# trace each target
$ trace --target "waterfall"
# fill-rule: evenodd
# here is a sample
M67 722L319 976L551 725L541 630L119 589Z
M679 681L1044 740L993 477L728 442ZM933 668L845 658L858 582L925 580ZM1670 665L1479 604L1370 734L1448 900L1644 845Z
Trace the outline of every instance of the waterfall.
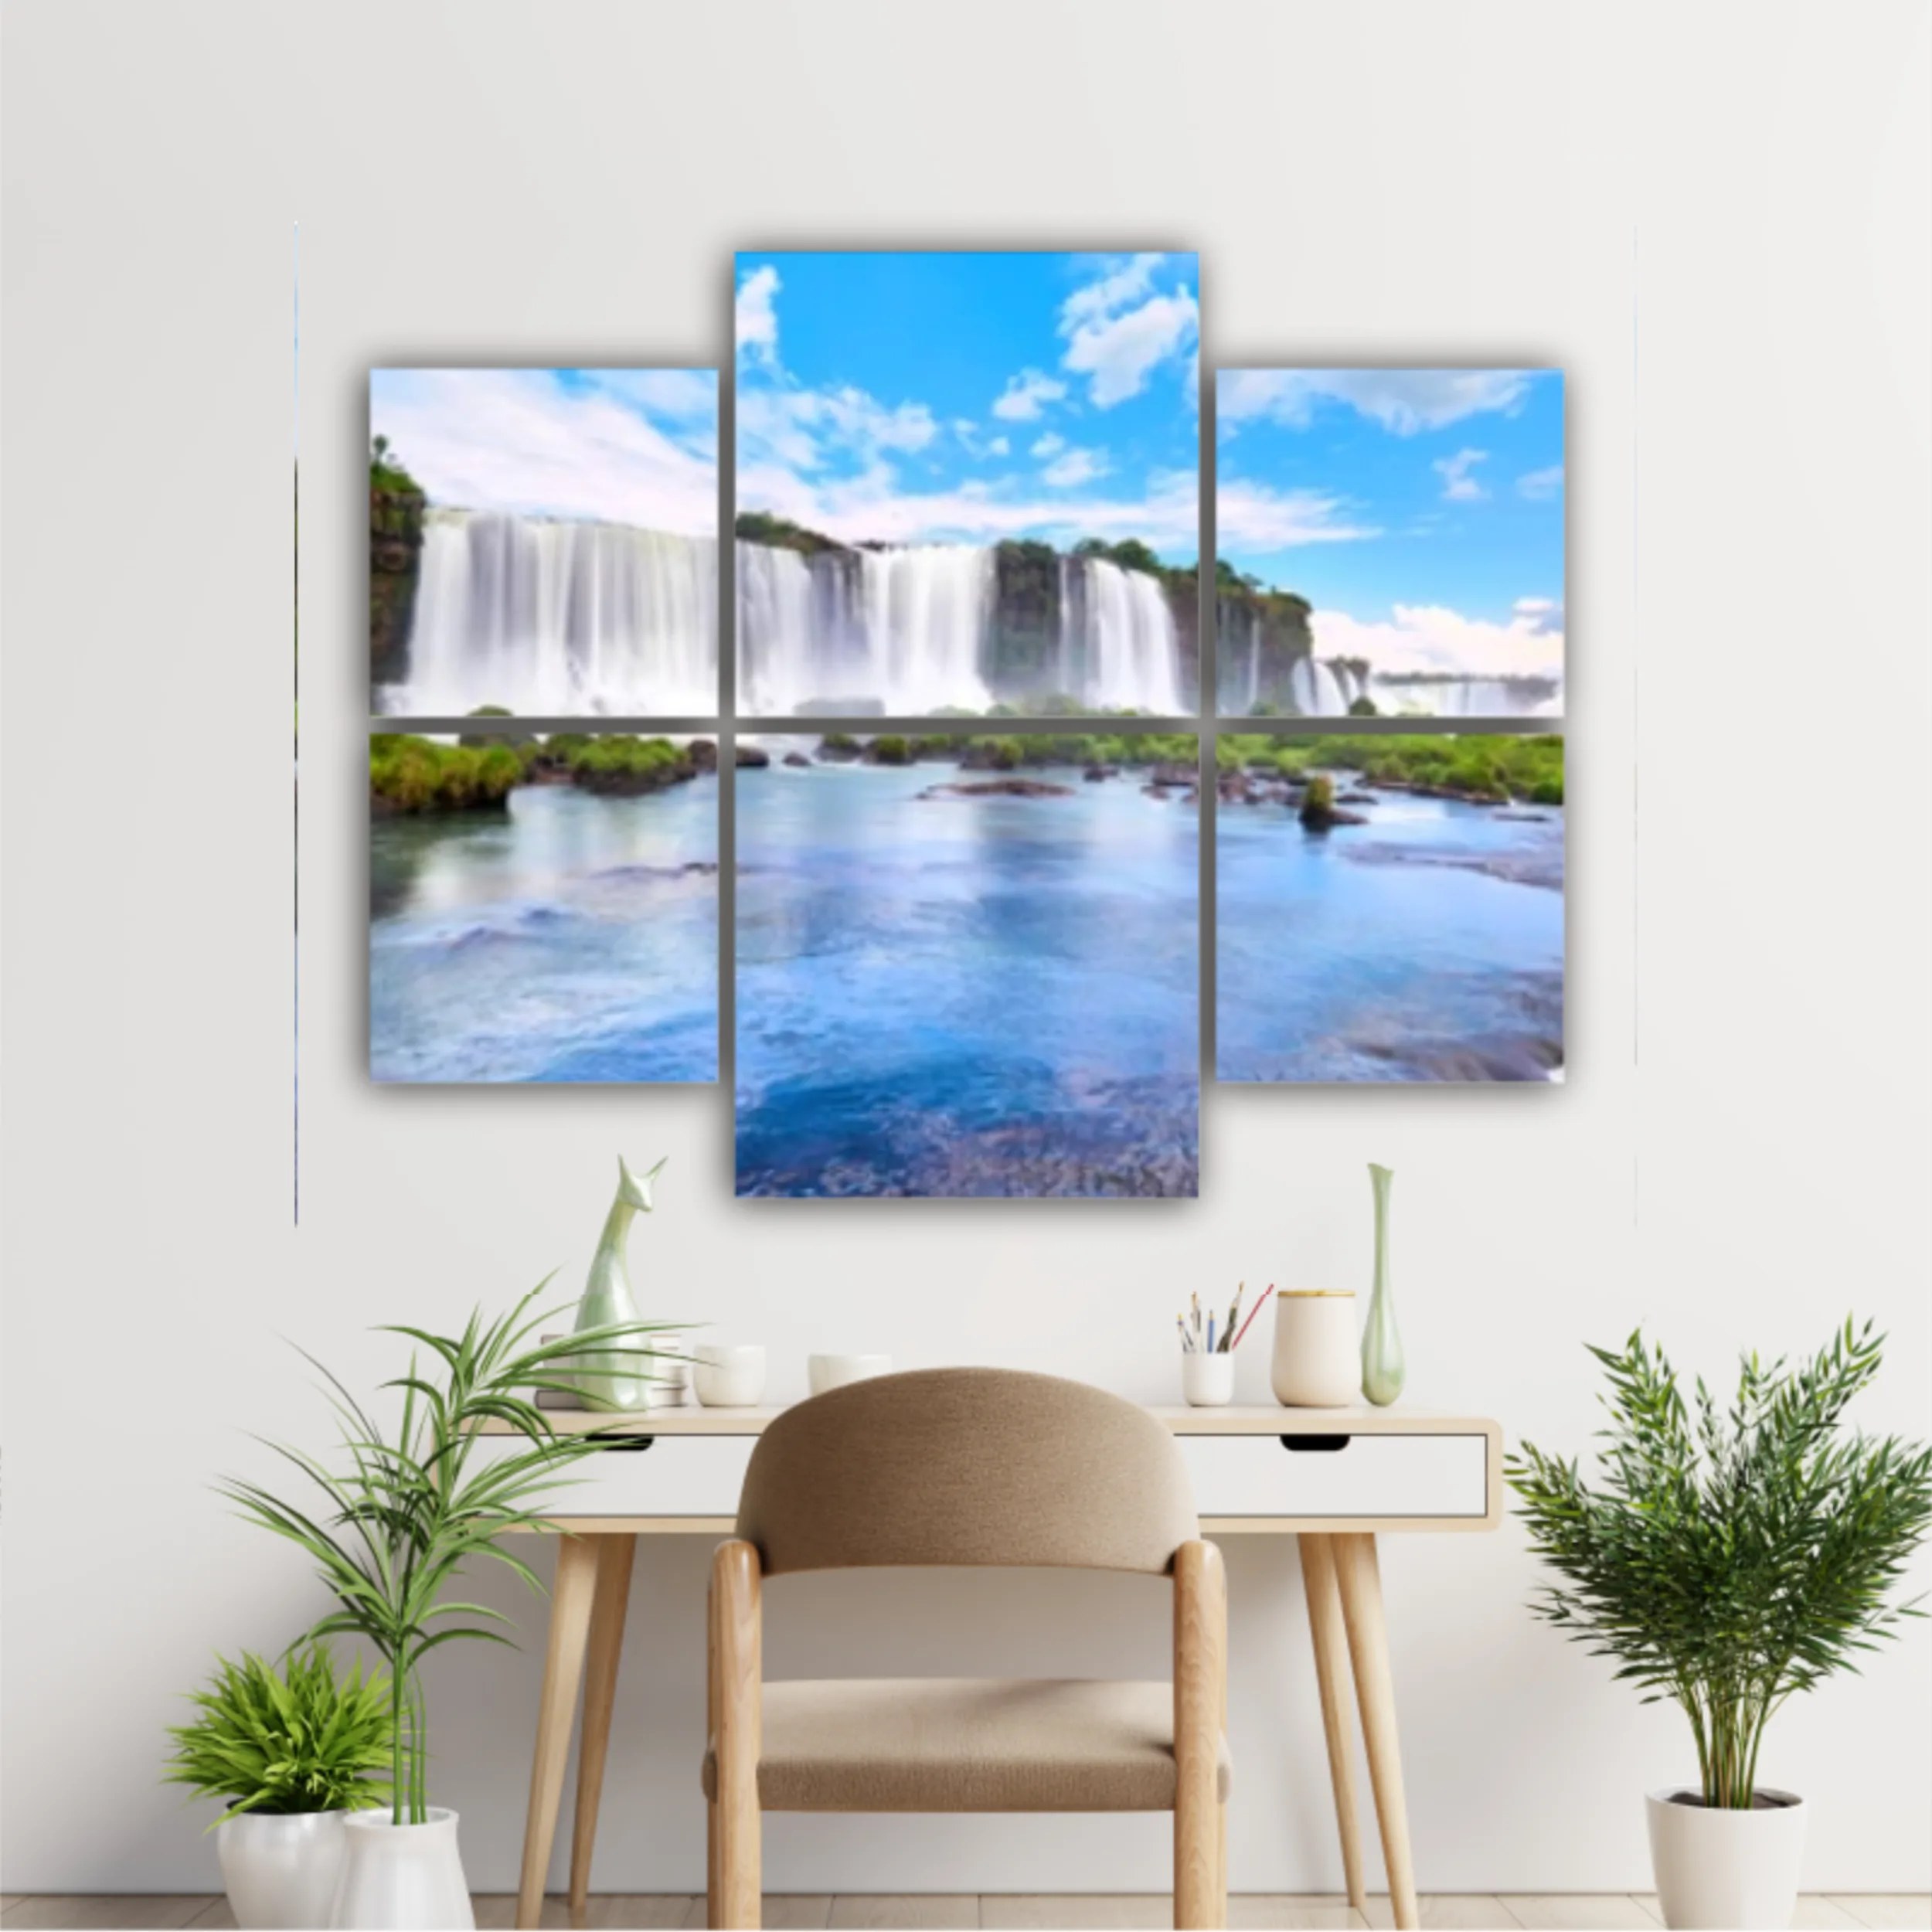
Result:
M1563 708L1561 679L1552 675L1488 677L1442 675L1417 681L1397 678L1374 680L1377 707L1387 715L1515 718L1560 716Z
M706 715L717 708L716 543L617 525L438 509L429 511L411 620L406 681L383 688L378 708L389 716L457 716L488 704L530 716L629 714Z
M1046 631L1046 655L1030 655L1023 675L1001 675L998 555L988 546L925 545L879 549L825 549L811 554L743 541L737 543L740 710L747 715L777 716L808 713L927 716L951 708L985 713L998 699L1066 693L1085 709L1131 709L1161 716L1181 713L1179 632L1159 580L1097 558L1060 557L1049 615L1029 614L1034 638Z
M1335 669L1328 664L1310 656L1295 659L1291 675L1292 694L1297 710L1301 715L1325 717L1346 716L1349 704Z
M1159 581L1141 570L1128 570L1102 559L1081 560L1084 588L1084 689L1079 693L1084 704L1098 709L1130 709L1172 716L1184 710L1179 689L1179 645L1176 624Z

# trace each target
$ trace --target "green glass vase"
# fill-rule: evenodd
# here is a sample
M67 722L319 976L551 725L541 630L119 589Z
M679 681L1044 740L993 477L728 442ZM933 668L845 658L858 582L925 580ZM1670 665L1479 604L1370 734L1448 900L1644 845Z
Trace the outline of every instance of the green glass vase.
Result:
M1395 1403L1403 1389L1406 1375L1403 1353L1395 1316L1389 1277L1389 1208L1393 1171L1372 1163L1369 1167L1375 1215L1375 1252L1372 1297L1362 1343L1362 1388L1368 1401L1378 1406Z

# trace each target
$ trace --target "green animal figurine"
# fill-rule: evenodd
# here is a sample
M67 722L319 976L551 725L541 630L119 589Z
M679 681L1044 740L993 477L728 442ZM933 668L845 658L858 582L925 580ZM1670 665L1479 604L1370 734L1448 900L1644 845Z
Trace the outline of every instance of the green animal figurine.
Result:
M651 1185L665 1163L663 1158L641 1177L620 1156L618 1188L604 1227L574 1322L575 1332L618 1323L634 1323L641 1319L628 1280L625 1247L634 1214L653 1210ZM587 1408L632 1413L646 1409L655 1376L651 1361L634 1353L614 1350L587 1352L574 1358L575 1381Z

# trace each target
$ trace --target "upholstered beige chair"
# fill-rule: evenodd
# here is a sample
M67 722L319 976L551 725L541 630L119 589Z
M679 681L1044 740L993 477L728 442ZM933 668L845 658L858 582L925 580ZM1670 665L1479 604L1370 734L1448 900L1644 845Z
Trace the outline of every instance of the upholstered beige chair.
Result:
M886 1812L1172 1811L1175 1926L1216 1927L1225 1923L1226 1589L1219 1552L1201 1539L1185 1470L1168 1430L1138 1406L1083 1385L1041 1376L987 1369L951 1369L890 1376L843 1387L791 1409L766 1430L748 1465L734 1538L713 1559L709 1611L709 1730L702 1779L709 1808L709 1920L713 1927L757 1927L761 1895L760 1825L763 1811ZM1174 1666L1172 1682L954 1679L764 1682L761 1660L761 1582L791 1572L866 1566L962 1565L1095 1569L1174 1577Z

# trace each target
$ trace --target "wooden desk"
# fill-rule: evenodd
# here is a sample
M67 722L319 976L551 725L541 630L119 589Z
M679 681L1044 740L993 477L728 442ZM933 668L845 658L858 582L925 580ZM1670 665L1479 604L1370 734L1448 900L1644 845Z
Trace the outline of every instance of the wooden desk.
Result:
M1192 1478L1204 1535L1293 1534L1298 1540L1349 1901L1360 1910L1365 1900L1350 1736L1352 1675L1397 1927L1418 1923L1376 1539L1381 1532L1477 1531L1495 1529L1502 1514L1502 1431L1495 1420L1405 1409L1291 1410L1273 1406L1153 1410L1173 1430ZM573 1923L583 1923L636 1539L651 1534L730 1535L743 1475L757 1437L778 1411L685 1409L631 1419L570 1411L553 1417L560 1428L611 1434L611 1447L575 1471L576 1480L546 1512L561 1529L521 1876L517 1926L537 1927L580 1684L584 1698L570 1891Z

